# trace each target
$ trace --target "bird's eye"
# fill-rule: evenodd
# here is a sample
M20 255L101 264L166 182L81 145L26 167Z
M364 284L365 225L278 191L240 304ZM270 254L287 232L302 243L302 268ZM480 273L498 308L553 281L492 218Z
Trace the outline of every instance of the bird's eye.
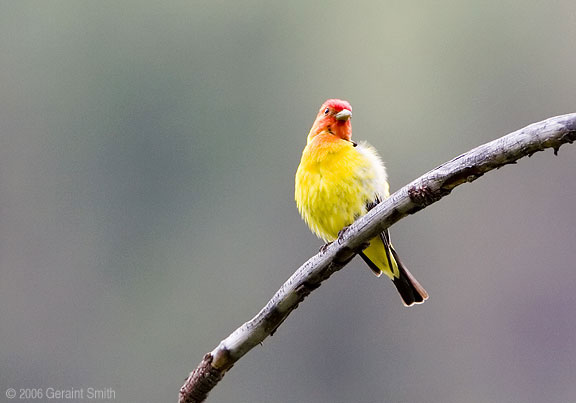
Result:
M324 114L327 115L328 115L328 114L330 111L329 107L328 109L327 107L324 111Z

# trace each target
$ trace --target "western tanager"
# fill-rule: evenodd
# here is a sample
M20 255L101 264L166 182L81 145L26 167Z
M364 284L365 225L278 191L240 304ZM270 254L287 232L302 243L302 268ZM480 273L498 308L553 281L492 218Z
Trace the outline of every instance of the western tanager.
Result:
M352 107L347 101L336 99L329 99L321 107L309 134L295 178L295 198L299 212L312 231L326 242L333 242L338 236L339 232L382 200L390 195L386 171L382 161L374 148L365 142L356 144L351 138L352 131L351 126ZM359 254L377 276L384 273L392 280L406 306L424 302L428 297L427 293L401 262L390 242L389 232L385 231L369 241L369 246Z

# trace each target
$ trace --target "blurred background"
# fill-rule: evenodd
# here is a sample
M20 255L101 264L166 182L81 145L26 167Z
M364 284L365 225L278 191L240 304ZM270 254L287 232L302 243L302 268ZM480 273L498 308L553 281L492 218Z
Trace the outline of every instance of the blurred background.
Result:
M388 165L392 189L397 189L441 163L476 146L542 119L576 111L576 3L570 2L454 1L267 2L263 1L0 2L0 390L1 401L7 388L113 388L117 402L176 401L181 384L203 355L259 311L284 281L322 246L300 218L293 201L293 180L307 133L323 100L333 97L348 99L354 107L354 137L374 144ZM390 281L376 279L358 258L313 293L274 335L239 361L209 397L212 402L563 402L576 401L576 271L576 146L565 146L556 158L549 150L456 189L450 197L391 228L397 251L432 296L426 305L405 309Z

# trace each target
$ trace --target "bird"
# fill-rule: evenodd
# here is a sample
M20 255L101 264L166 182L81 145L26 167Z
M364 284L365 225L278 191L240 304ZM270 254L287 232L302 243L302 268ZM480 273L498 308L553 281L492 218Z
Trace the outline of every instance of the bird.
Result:
M313 233L328 243L335 241L342 231L380 202L389 196L389 187L385 166L376 149L366 142L355 143L352 139L352 108L349 102L341 99L329 99L322 104L307 137L307 141L295 177L295 200L300 214ZM390 241L389 231L385 230L369 241L369 245L358 253L375 275L379 278L383 273L392 280L405 306L410 306L422 303L428 299L428 293L401 262Z

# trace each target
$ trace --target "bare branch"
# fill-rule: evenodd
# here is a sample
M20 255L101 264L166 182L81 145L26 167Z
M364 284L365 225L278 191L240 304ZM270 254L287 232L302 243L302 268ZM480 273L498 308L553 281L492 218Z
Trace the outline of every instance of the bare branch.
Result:
M434 203L450 193L456 186L473 181L487 172L551 147L556 154L561 145L576 141L576 112L548 119L534 124L478 147L451 160L432 170L400 189L350 226L334 243L307 261L287 280L266 305L254 318L245 323L224 340L211 352L205 355L204 359L190 375L180 390L180 403L202 402L224 375L241 357L273 333L306 296L321 285L323 281L346 265L366 242L407 215L413 214Z

